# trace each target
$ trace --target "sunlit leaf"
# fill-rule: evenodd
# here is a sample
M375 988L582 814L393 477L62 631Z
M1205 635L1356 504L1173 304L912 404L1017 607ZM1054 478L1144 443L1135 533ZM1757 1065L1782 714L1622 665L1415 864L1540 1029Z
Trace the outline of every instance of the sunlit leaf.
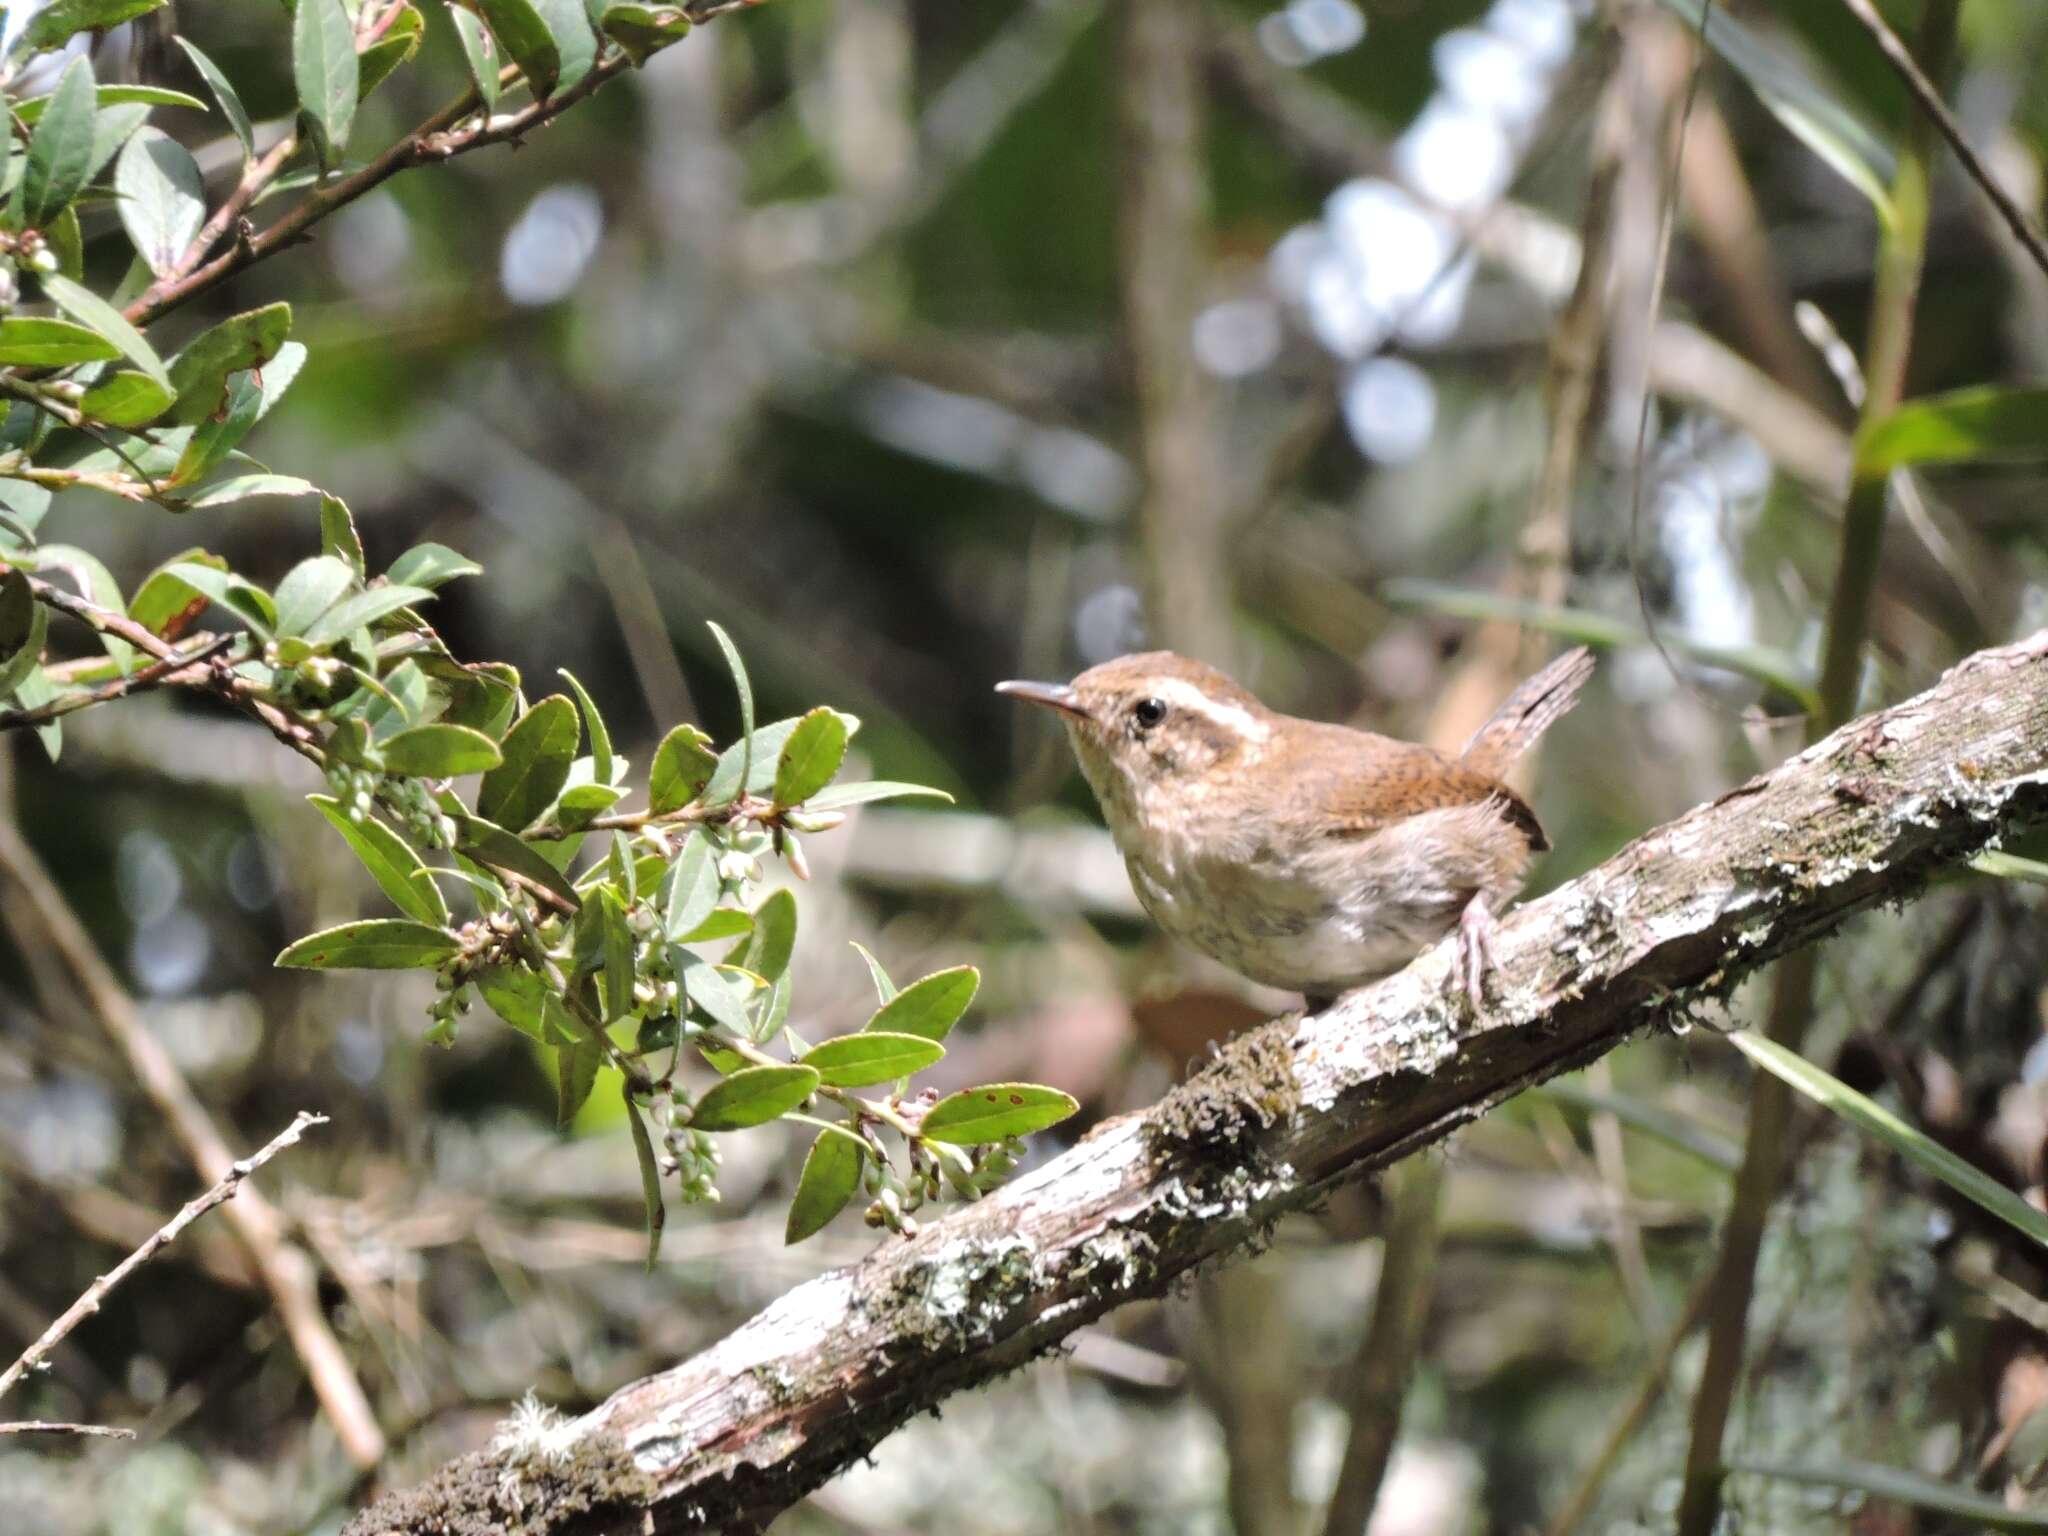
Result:
M507 733L501 745L503 762L483 778L477 809L483 817L516 832L531 824L550 806L566 784L580 741L580 726L575 705L564 695L553 695L534 704Z
M160 130L145 127L128 140L116 164L114 184L121 223L145 264L159 277L170 274L202 228L206 215L204 179L196 162L186 147Z
M330 170L339 164L351 133L360 93L360 72L353 27L341 0L296 0L292 33L293 75L302 114L322 166Z
M449 923L448 906L418 855L400 838L371 814L354 821L335 798L315 795L308 798L350 846L385 895L409 917L438 930Z
M90 62L81 54L66 66L30 139L21 178L16 190L16 206L20 222L31 228L39 227L71 203L90 181L95 154L96 91Z
M998 1083L967 1089L943 1098L927 1112L919 1128L920 1134L931 1140L957 1145L975 1145L1030 1134L1058 1123L1078 1111L1078 1102L1067 1093L1045 1086L1020 1083Z
M378 745L387 771L404 776L446 778L489 771L502 761L500 747L487 736L472 728L438 721L401 730Z
M343 924L306 936L280 952L274 963L281 967L319 969L435 969L460 952L460 943L453 935L429 924L407 919L374 919Z
M905 798L929 798L951 803L954 797L947 792L926 786L894 781L868 781L860 783L831 786L810 797L806 804L809 810L819 812L846 808L872 802Z
M820 1073L802 1065L763 1065L744 1068L715 1084L698 1100L689 1122L694 1129L706 1131L729 1131L743 1129L771 1121L804 1102L821 1082Z
M657 815L678 809L696 799L708 784L719 759L708 747L710 738L696 726L686 723L671 729L658 746L650 769L649 790L650 810Z
M801 805L829 784L845 758L848 731L838 712L820 707L803 716L780 751L773 781L774 803L784 806Z
M1871 423L1858 436L1855 458L1859 474L1879 474L1914 465L2030 462L2048 460L2048 388L1979 386L1910 400Z
M980 974L974 966L961 966L933 973L901 989L875 1012L864 1027L868 1030L913 1035L937 1042L944 1039L967 1009L979 988Z
M59 319L22 316L11 316L0 320L0 364L40 367L58 367L87 362L110 360L121 356L118 346L92 329Z
M175 39L213 93L230 128L241 145L245 164L255 156L255 142L253 125L238 93L213 61L186 38L181 35Z
M945 1048L935 1040L910 1034L867 1031L826 1040L803 1054L801 1064L817 1069L824 1084L841 1087L862 1087L910 1076L943 1059Z
M857 1136L835 1129L822 1130L805 1159L792 1200L785 1227L785 1243L793 1246L820 1231L848 1204L858 1190L865 1153Z

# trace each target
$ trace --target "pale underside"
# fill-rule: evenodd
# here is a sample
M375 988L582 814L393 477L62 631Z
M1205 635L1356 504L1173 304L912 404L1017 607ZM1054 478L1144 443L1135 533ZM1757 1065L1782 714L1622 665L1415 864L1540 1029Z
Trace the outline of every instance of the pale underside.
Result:
M1126 858L1133 886L1146 909L1165 931L1256 981L1317 996L1332 995L1397 971L1452 930L1468 901L1480 894L1497 910L1518 888L1532 853L1526 835L1507 820L1499 803L1485 801L1424 811L1360 835L1292 839L1284 848L1252 832L1225 839L1153 837Z

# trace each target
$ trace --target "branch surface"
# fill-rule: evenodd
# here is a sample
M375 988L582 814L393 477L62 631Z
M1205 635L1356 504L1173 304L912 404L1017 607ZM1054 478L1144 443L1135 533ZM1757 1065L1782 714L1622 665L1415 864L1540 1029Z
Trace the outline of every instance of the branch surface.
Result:
M1918 698L1853 722L1782 765L1636 841L1593 871L1512 913L1499 932L1497 986L1486 1018L1468 1022L1451 1000L1448 944L1314 1017L1289 1015L1248 1033L1152 1109L1104 1123L1072 1150L979 1203L792 1291L697 1358L634 1383L536 1447L509 1438L445 1466L420 1488L389 1495L354 1519L348 1536L491 1529L543 1532L753 1530L868 1451L907 1419L1026 1362L1125 1301L1157 1294L1202 1262L1257 1247L1276 1218L1312 1203L1336 1181L1384 1166L1439 1138L1532 1083L1592 1060L1644 1028L1683 1018L1773 959L1813 942L1858 911L1907 898L2005 833L2048 814L2048 633L1971 658Z

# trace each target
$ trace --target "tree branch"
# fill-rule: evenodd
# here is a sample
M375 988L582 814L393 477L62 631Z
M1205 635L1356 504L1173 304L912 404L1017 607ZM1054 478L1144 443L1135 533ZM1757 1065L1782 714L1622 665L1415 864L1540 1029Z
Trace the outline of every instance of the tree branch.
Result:
M481 1527L516 1517L528 1532L751 1530L857 1459L907 1419L1037 1356L1122 1302L1159 1293L1199 1263L1258 1246L1277 1217L1315 1202L1333 1183L1396 1162L1530 1084L1594 1059L1638 1031L1725 996L1745 976L1872 906L1905 899L2003 834L2048 812L2048 630L2023 643L1974 656L1920 698L1855 722L1788 762L1639 840L1593 871L1509 915L1498 938L1499 988L1485 1019L1468 1023L1449 999L1449 944L1315 1017L1288 1016L1247 1034L1151 1110L1103 1124L1071 1151L977 1204L796 1289L699 1357L623 1388L590 1414L532 1446L510 1436L363 1512L350 1536Z

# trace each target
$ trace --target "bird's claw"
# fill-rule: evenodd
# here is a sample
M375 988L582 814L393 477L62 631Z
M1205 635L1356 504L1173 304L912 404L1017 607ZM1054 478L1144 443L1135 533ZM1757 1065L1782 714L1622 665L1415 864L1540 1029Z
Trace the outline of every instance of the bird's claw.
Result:
M1459 919L1452 958L1451 978L1454 987L1462 993L1475 1019L1484 1015L1484 989L1486 978L1495 967L1492 943L1495 927L1493 915L1483 896L1475 895L1464 908Z

